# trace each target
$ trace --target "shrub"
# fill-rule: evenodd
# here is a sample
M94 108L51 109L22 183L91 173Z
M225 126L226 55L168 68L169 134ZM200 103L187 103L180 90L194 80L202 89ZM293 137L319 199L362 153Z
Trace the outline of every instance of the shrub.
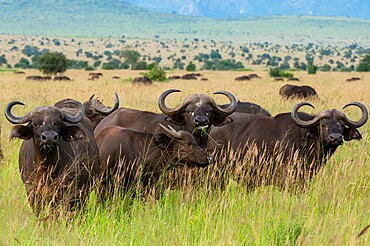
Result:
M369 72L370 70L370 53L366 55L360 60L360 61L356 68L356 71L361 72Z
M66 71L70 64L70 62L63 53L55 52L48 52L39 56L39 70L43 72L45 74L51 74L62 73Z
M147 74L144 75L146 76L153 81L165 81L167 80L166 75L166 73L164 69L162 68L157 64L155 64Z
M312 63L308 63L307 68L308 74L316 74L318 67L316 66Z
M294 77L293 74L280 69L281 68L270 68L269 73L270 76L273 77L283 77L290 78Z
M186 71L195 71L196 69L196 65L194 64L190 61L188 65L186 67Z

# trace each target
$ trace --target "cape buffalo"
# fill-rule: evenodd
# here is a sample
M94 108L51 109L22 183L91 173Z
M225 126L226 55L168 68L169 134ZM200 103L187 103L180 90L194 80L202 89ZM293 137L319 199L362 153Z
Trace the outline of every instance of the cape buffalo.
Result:
M302 98L318 97L317 93L316 92L312 87L304 85L305 86L300 86L287 84L282 87L281 87L279 91L279 95L285 98L295 97Z
M224 91L215 92L214 94L221 94L227 96L230 101L230 105L224 109L218 106L210 96L203 94L191 94L178 106L174 108L168 108L165 103L165 100L168 95L175 92L180 92L180 90L175 89L171 89L164 92L159 96L158 103L159 108L163 112L162 114L125 108L120 108L102 120L96 128L94 132L95 135L105 128L111 126L119 126L134 129L151 133L157 133L157 131L163 131L163 129L159 127L159 123L166 125L170 123L177 130L184 130L192 133L200 146L206 148L207 142L208 134L212 125L215 126L221 126L228 123L230 119L228 116L234 112L237 104L237 100L231 93Z
M144 77L137 77L132 80L133 85L134 84L138 84L151 85L153 83L151 79L146 76L142 76Z
M84 126L81 122L84 117L84 108L80 102L76 115L72 115L60 109L53 106L44 106L38 107L21 117L14 116L10 110L16 105L25 105L19 101L12 101L5 107L5 116L10 123L18 124L12 128L11 135L12 138L19 138L24 140L19 153L19 167L22 179L25 185L29 202L36 215L46 206L53 208L57 206L65 206L70 210L83 203L96 178L100 176L100 165L98 149L92 133ZM27 125L18 125L27 123Z
M343 107L343 109L349 106L355 106L360 108L362 112L362 117L357 121L352 121L342 112L336 109L322 111L318 114L314 115L298 112L299 108L305 105L313 107L310 103L302 102L295 105L290 113L285 113L279 114L274 117L269 117L264 115L235 113L229 117L234 121L222 127L212 128L209 138L215 141L209 141L208 148L211 150L230 145L233 150L240 150L246 147L247 148L257 147L257 152L261 155L274 158L279 155L284 162L290 159L294 154L298 154L298 156L310 170L311 175L315 173L335 151L344 141L350 141L354 139L361 139L361 135L357 129L365 124L368 118L368 112L366 108L363 104L356 102L349 103Z
M266 110L260 106L256 104L249 102L244 102L238 101L237 103L237 107L235 111L236 112L254 114L262 114L267 116L271 116L271 114ZM230 105L226 104L224 104L219 106L222 108L225 108Z
M114 104L112 108L106 106L97 99L93 99L94 95L91 96L83 105L85 109L85 115L90 121L92 125L92 128L95 129L96 127L100 122L100 121L113 112L118 109L119 105L119 98L116 92L115 95L115 99ZM74 114L78 108L78 103L76 100L72 99L63 99L54 104L54 106L61 109L64 108L70 108L74 109Z
M195 166L204 167L208 165L209 157L203 149L198 146L192 134L186 131L175 131L171 126L165 127L161 123L159 127L163 128L165 133L153 134L117 126L108 127L99 132L95 137L99 148L100 157L104 170L108 192L112 192L112 185L121 184L125 189L130 186L136 178L140 177L142 183L145 187L150 183L155 183L163 170L178 162ZM117 180L112 184L114 176Z

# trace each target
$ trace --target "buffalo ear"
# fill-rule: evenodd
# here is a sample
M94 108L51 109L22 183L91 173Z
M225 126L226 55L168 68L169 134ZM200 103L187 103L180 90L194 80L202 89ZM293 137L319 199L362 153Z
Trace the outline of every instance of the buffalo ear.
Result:
M166 149L169 145L171 141L171 138L165 134L155 134L153 138L155 143L159 148L163 150Z
M186 121L185 122L185 117L181 114L172 114L174 115L170 115L165 118L165 120L172 123L180 126L185 125Z
M344 134L344 140L346 141L355 140L353 139L358 140L362 139L362 137L360 133L357 129L353 128L347 128L347 126L344 130L343 136Z
M217 126L222 126L233 121L234 120L229 117L227 116L229 115L221 114L217 114L213 117L212 121L212 125Z
M61 132L61 136L63 139L64 140L68 142L77 141L75 140L83 139L85 136L83 132L78 126L73 125L71 126L66 126L62 127Z
M32 131L30 127L29 126L17 125L18 126L14 126L11 132L11 138L19 138L24 140L28 140L32 138Z

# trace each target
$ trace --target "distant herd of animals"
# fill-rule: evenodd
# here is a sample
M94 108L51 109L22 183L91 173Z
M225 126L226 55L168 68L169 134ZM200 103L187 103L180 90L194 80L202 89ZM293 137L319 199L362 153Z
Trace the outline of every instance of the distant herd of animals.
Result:
M58 101L52 106L42 106L32 109L24 116L15 116L12 111L13 107L25 104L19 101L10 101L4 109L6 119L14 126L11 131L11 137L24 140L19 151L19 169L26 189L29 203L37 216L44 206L58 207L62 202L70 211L83 205L92 188L96 188L103 199L112 196L115 178L119 177L122 193L139 182L143 188L156 183L163 171L170 165L180 163L194 167L206 167L211 163L214 156L226 149L242 151L257 147L257 157L274 158L279 155L282 161L288 161L296 154L303 163L302 168L309 168L313 173L317 172L344 141L359 140L363 137L357 129L368 121L368 109L360 102L350 102L341 108L353 107L358 108L362 114L359 120L351 120L339 109L324 110L316 114L303 113L298 110L305 106L314 107L311 103L303 102L294 105L291 111L272 116L266 109L254 103L238 101L232 93L225 91L218 91L214 93L226 96L231 103L218 105L211 96L204 94L190 94L177 106L173 108L168 107L165 102L168 95L181 91L176 89L168 89L158 96L158 107L162 113L157 113L128 108L120 107L117 92L113 107L106 106L93 96L83 103L69 98ZM280 95L288 97L297 92L299 97L313 96L317 95L314 89L306 87L302 88L286 84L280 91Z

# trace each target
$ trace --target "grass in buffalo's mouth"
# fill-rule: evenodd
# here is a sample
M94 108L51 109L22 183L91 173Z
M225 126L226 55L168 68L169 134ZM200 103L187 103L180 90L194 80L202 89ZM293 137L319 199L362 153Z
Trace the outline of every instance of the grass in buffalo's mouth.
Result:
M56 148L58 148L58 145L56 144L43 144L40 146L40 150L43 151L47 152L47 153L51 152Z

